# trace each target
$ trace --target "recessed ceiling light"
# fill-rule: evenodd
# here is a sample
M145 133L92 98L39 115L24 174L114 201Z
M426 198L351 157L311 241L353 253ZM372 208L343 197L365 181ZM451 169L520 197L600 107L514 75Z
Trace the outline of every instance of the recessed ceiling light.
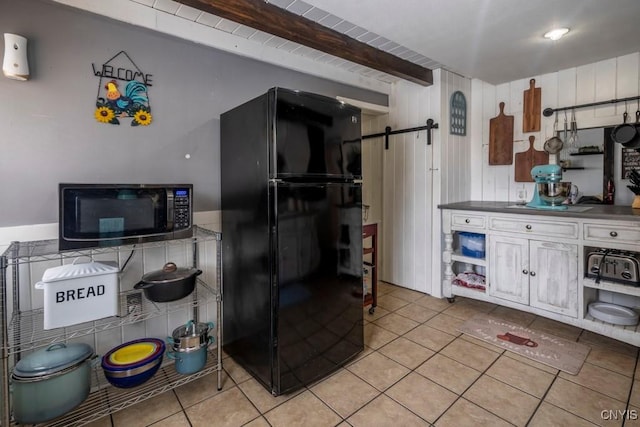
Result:
M550 31L544 34L544 37L554 41L559 39L570 31L569 30L568 28L558 28Z

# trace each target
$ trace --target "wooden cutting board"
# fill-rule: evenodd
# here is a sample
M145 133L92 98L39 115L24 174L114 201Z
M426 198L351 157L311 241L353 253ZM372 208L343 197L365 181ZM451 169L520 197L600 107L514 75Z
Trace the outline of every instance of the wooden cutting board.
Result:
M529 89L524 91L523 110L523 133L535 132L539 132L541 128L541 88L535 88L535 79L531 79Z
M514 116L504 115L504 102L499 103L500 112L497 117L490 119L489 152L489 165L508 165L513 163L513 138Z
M534 149L535 136L529 136L530 145L527 151L515 154L515 182L534 182L531 176L531 170L534 166L548 164L549 162L549 154L544 151L539 151Z

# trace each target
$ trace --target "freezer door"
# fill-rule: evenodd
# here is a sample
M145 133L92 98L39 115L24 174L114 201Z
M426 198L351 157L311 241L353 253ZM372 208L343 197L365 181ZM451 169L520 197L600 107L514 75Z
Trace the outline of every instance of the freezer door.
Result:
M275 93L272 99L275 127L271 150L271 177L284 179L294 177L309 178L361 179L361 114L358 108L341 103L333 98L281 89L274 89Z
M273 394L279 394L292 391L318 379L335 370L363 350L362 243L361 184L351 183L306 184L300 183L279 183L272 186L276 202L274 235L272 239L274 258L273 268L276 286L274 294L274 353Z

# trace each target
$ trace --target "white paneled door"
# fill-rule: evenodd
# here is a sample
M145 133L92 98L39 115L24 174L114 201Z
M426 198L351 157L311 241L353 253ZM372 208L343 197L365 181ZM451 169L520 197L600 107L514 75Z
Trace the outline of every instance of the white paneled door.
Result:
M383 238L384 244L382 280L425 293L432 293L432 278L433 258L432 253L433 193L433 145L427 145L426 131L419 131L390 136L388 150L383 149ZM433 91L433 87L425 88L407 83L394 84L389 116L390 127L394 130L426 125L426 119L435 116L429 91Z

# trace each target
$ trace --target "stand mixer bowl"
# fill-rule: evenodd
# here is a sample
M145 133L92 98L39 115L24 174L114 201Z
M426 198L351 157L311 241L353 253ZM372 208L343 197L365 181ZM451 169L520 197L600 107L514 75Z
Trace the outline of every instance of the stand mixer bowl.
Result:
M546 182L544 183L537 183L536 186L540 199L552 206L560 205L568 198L572 184L571 182Z

